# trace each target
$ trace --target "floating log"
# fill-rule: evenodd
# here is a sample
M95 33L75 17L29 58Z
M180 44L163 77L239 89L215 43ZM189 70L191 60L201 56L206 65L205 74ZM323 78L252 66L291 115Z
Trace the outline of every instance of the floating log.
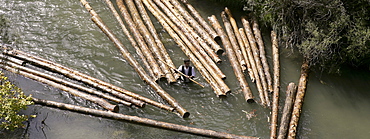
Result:
M186 133L203 136L214 138L225 138L246 139L257 139L256 137L244 136L237 135L221 132L219 132L211 130L201 129L192 127L184 126L176 124L164 122L154 120L145 118L141 118L136 116L131 116L118 113L114 113L112 112L93 109L74 105L68 104L52 101L33 98L33 101L37 104L44 105L50 107L55 107L61 109L72 111L84 114L95 115L93 116L108 118L117 120L121 120L138 124L150 126L158 128Z
M254 17L253 19L252 26L255 38L258 45L259 46L260 56L262 64L266 78L268 87L267 90L270 92L274 91L273 90L272 84L272 80L269 69L269 66L266 58L265 49L262 36L261 37L261 33L259 29L259 26L256 19Z
M45 59L29 54L19 50L8 50L8 48L4 47L3 48L3 53L10 56L16 57L32 64L47 68L48 69L61 74L69 78L77 80L89 85L110 93L113 95L123 99L130 102L133 101L134 98L145 102L152 105L169 111L173 111L175 109L173 108L168 106L137 94L126 90L111 84L95 78L72 69L64 66Z
M288 128L291 116L292 116L292 110L296 93L297 86L293 83L289 83L289 84L287 87L285 103L284 108L282 114L281 121L279 129L279 133L277 138L280 139L285 139L287 135Z
M171 58L161 40L157 33L156 29L151 20L150 17L146 11L144 6L142 2L142 0L135 0L136 5L139 11L141 16L155 40L155 41L161 52L167 64L168 62L170 68L171 67L176 67L171 59ZM165 73L168 74L173 74L174 78L177 80L181 77L179 74L171 71L173 73Z
M209 20L212 25L215 29L220 35L222 41L230 62L233 68L233 70L238 80L243 93L246 101L249 103L250 103L254 102L252 93L245 78L242 70L239 64L240 64L237 60L235 53L235 52L232 47L229 39L224 35L226 34L224 30L222 28L220 24L217 20L215 16L214 15L210 17L209 16ZM221 15L225 24L226 31L227 29L231 29L231 25L230 24L227 20L227 18L224 12L222 12Z
M271 36L272 48L273 60L274 64L273 70L274 84L273 89L274 87L272 98L272 105L271 124L270 131L271 129L270 139L276 139L277 135L277 131L278 115L279 98L280 80L280 70L279 51L278 42L276 34L274 31L271 31Z
M213 52L220 53L220 55L223 51L222 49L210 35L197 21L191 15L177 0L171 0L172 3L186 20L201 36L212 48L215 51ZM169 0L165 0L163 1L168 1L169 3Z
M113 4L110 0L105 0L106 3L120 25L122 30L127 37L130 42L133 48L134 47L136 51L136 52L141 59L144 65L152 78L156 77L156 76L153 71L153 70L150 65L137 43L128 30L124 23L119 14L115 8Z
M131 65L136 71L142 79L143 80L153 88L159 96L165 100L173 107L174 107L177 112L184 118L185 118L189 117L190 113L185 109L171 96L166 92L154 81L146 74L144 70L135 59L131 55L127 49L118 39L105 25L101 20L98 20L97 16L93 16L92 19L96 24L109 38L116 46L120 51L124 57Z
M182 15L180 13L174 6L174 5L167 0L157 0L153 0L158 6L162 8L162 9L168 16L177 26L179 28L180 28L193 44L199 53L208 60L208 56L209 57L211 58L209 62L212 62L221 63L222 61L219 57L214 51L195 31L186 21ZM215 70L219 69L218 68L214 63L215 67L214 66ZM220 71L216 71L222 73L220 75L224 74Z
M4 65L0 67L2 68L13 73L19 74L26 77L46 84L56 88L67 92L72 95L82 98L97 104L102 107L110 111L117 112L119 111L119 109L118 105L114 105L101 98L96 97L82 92L76 90L65 86L54 82L44 78L37 76L31 74L24 71L21 71L14 68L9 67L9 66Z
M51 75L43 73L39 71L34 70L17 64L12 62L14 61L11 59L5 58L9 61L2 62L3 66L8 66L15 69L24 71L25 72L47 79L60 84L63 85L80 90L91 94L96 95L105 99L110 100L114 102L120 103L127 106L131 106L133 104L130 102L128 102L114 97L92 89L73 83ZM144 107L145 105L145 103L141 101L136 101L135 105L139 106L140 107Z
M249 21L247 20L245 16L244 15L241 19L247 36L249 41L249 43L253 52L254 59L256 64L263 89L264 93L264 96L266 104L261 103L264 105L268 105L266 106L270 107L270 101L268 97L268 90L267 92L268 87L266 81L266 79L264 71L259 55L259 51L257 47L255 39L251 29Z
M237 24L235 20L232 15L231 11L226 7L225 6L224 10L226 14L224 15L228 17L228 22L230 22L231 27L232 27L229 34L229 38L231 36L230 40L235 42L232 42L232 45L234 49L236 57L237 57L241 67L243 71L244 71L248 70L248 72L249 72L249 68L250 66L247 60L243 55L241 48L244 48L244 43L242 39L241 38L240 33L239 33ZM253 74L252 73L251 79L254 80ZM248 69L247 68L248 66Z
M143 37L140 33L137 27L127 9L122 0L121 0L116 1L116 2L119 9L123 18L124 18L126 24L128 25L131 32L134 35L135 39L138 43L141 49L141 50L146 57L153 70L155 77L152 77L156 80L158 80L164 77L164 73L163 72L157 63L157 62L151 52Z
M176 41L179 45L183 52L195 63L197 63L193 61L198 61L198 58L201 63L194 64L199 71L203 71L203 66L205 67L205 71L203 75L207 81L208 83L212 84L216 83L222 91L222 93L218 93L217 89L215 90L217 95L221 96L225 95L230 92L230 89L225 83L222 79L222 75L218 74L220 73L215 71L216 68L220 71L218 67L211 60L207 60L201 55L199 51L196 51L196 50L190 41L178 27L163 13L160 10L152 1L148 0L149 1L144 1L144 3L156 18L161 22L162 26L167 26L165 27L164 27L167 31ZM208 73L213 76L208 77L207 73ZM193 54L197 57L191 58ZM183 43L187 45L185 45L181 44ZM180 38L175 38L178 37Z
M136 27L139 28L140 33L144 36L145 39L149 47L149 48L155 57L156 58L160 60L164 60L164 58L161 51L157 45L157 44L154 38L145 25L139 14L134 2L132 1L134 0L125 0L127 6L131 14L131 16L133 20L136 24ZM161 62L158 62L162 70L165 74L165 76L170 84L171 83L177 82L177 81L171 73L171 72L168 66L165 64Z
M262 85L261 80L258 74L258 71L254 58L248 39L246 36L245 32L243 28L241 28L240 27L239 32L243 41L244 42L248 58L247 60L248 60L251 65L252 71L254 74L255 79L258 92L259 92L259 96L261 100L261 104L264 105L266 105L266 101L264 96L264 92L265 93Z
M209 34L210 34L215 41L220 40L220 37L212 27L210 26L209 25L196 9L190 4L184 4L186 5L188 9L194 17L203 27L208 33ZM217 52L218 54L222 54L223 52L222 48L218 51Z
M294 102L292 115L289 126L288 137L286 138L291 139L295 139L298 125L299 120L303 104L304 98L306 91L308 77L309 69L309 64L307 59L305 59L302 65L301 70L301 75L299 81L296 97Z

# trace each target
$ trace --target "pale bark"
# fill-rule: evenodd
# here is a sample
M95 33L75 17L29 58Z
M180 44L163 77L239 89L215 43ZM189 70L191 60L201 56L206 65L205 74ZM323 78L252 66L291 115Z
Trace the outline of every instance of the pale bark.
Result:
M272 105L271 124L271 128L270 126L271 131L270 135L270 139L276 139L277 133L278 114L279 100L280 79L280 68L279 53L279 49L277 37L275 32L273 31L271 31L271 35L272 49L274 68L273 66L274 76L274 84L273 89L274 87L272 98Z
M287 87L286 93L286 97L284 106L281 119L279 130L278 139L284 139L286 138L289 124L292 113L292 109L294 104L295 94L296 96L297 86L293 83L289 83L289 84Z

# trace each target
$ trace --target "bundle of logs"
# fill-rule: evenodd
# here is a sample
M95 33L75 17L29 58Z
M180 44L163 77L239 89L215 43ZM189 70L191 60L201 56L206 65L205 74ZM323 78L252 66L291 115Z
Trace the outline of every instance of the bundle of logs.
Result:
M2 52L0 56L3 60L0 64L3 69L19 74L62 90L74 95L95 103L108 110L114 112L109 112L56 102L34 98L35 102L44 105L110 118L125 120L188 133L219 138L254 138L252 137L240 136L213 131L193 128L115 113L118 109L117 103L129 106L143 107L147 104L169 111L177 113L184 118L189 117L190 113L185 109L156 82L165 80L169 83L177 82L180 75L160 38L148 12L152 14L190 60L217 96L226 96L231 90L224 81L226 77L217 65L222 62L219 56L225 52L229 60L244 96L245 100L250 103L255 102L251 89L245 76L248 75L251 82L256 84L259 97L259 103L264 107L271 108L271 138L295 138L297 126L305 93L308 71L308 64L306 60L302 66L301 76L296 97L295 96L296 87L293 82L288 86L285 105L282 115L279 133L277 135L280 81L279 47L276 33L271 30L271 35L273 62L273 80L271 76L262 35L257 20L246 16L241 17L241 23L243 27L239 27L230 10L226 7L220 14L223 27L215 15L208 17L208 23L191 4L184 0L180 2L176 0L117 0L115 5L109 0L104 0L118 22L123 32L135 50L145 68L144 69L123 44L104 23L103 21L86 0L79 0L91 15L91 19L114 44L126 60L136 71L143 81L147 83L162 98L167 101L170 106L160 103L69 68L42 58L2 46ZM40 68L54 72L89 86L88 87L42 72ZM192 79L192 81L203 87L203 85ZM218 44L219 40L223 43Z

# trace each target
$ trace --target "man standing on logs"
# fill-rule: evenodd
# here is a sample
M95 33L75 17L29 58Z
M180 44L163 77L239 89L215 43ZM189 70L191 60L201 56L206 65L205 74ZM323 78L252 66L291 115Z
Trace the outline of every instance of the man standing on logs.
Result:
M195 76L195 72L194 67L190 66L190 60L186 59L188 60L184 60L184 65L181 65L178 69L178 71L182 72L183 74L187 75L187 77L183 76L182 75L181 80L185 82L186 83L187 83L191 82L189 78L194 78Z

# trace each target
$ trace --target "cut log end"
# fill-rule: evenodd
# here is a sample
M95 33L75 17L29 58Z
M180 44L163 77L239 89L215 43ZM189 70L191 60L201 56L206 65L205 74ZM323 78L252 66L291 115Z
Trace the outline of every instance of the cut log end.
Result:
M224 50L222 49L220 49L216 51L217 55L222 55L224 52Z
M190 114L189 112L185 112L182 116L183 118L187 118L191 115Z
M246 99L247 103L249 103L250 104L255 102L254 99L247 99L247 101Z
M216 36L215 38L214 36L214 40L217 42L221 41L221 37L220 36Z
M119 106L118 105L114 105L113 109L110 111L118 113L119 111Z

